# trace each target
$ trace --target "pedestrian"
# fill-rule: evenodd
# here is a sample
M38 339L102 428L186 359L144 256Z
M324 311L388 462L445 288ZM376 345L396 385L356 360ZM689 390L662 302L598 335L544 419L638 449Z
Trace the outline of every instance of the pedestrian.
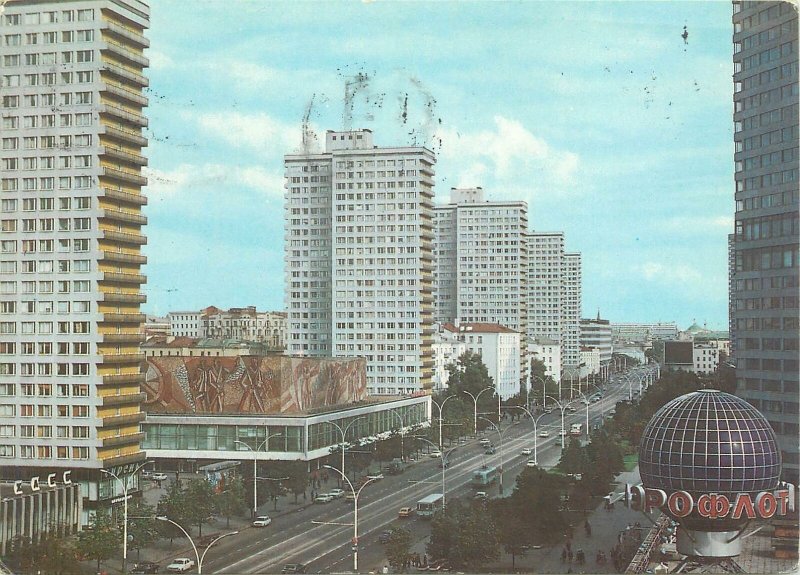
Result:
M568 550L567 557L569 563L571 563L573 559L573 554L571 550Z
M571 552L571 540L569 539L567 539L566 544L566 548L568 552Z
M566 548L563 548L562 550L561 557L561 561L562 563L566 562L567 555L567 551Z

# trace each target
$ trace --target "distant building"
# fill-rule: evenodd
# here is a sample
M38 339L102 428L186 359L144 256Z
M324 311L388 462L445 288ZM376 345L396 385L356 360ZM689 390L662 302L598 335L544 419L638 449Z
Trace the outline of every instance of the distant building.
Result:
M171 335L169 317L160 317L152 315L147 315L143 328L145 339L155 336L167 336Z
M555 382L559 381L562 370L561 359L561 346L557 341L542 337L529 342L528 346L530 359L535 359L541 361L545 367L545 375L552 378ZM537 382L531 380L530 384L532 389L536 387ZM541 385L540 381L537 385Z
M676 322L638 323L627 323L611 322L612 337L613 341L644 342L654 340L670 340L677 339L678 335L678 328Z
M565 253L564 256L562 277L564 289L563 296L562 333L562 362L565 368L576 368L580 362L580 322L582 306L582 261L580 253Z
M196 338L163 336L149 338L141 347L142 351L146 357L230 357L246 355L266 355L271 351L273 355L278 353L270 350L266 344L232 339Z
M580 351L580 367L579 369L580 377L585 377L599 374L601 369L601 356L600 349L596 347L581 346Z
M283 351L286 346L286 312L258 312L254 306L224 310L211 306L198 311L186 311L170 312L167 316L169 323L169 335L176 337L224 339L258 342L266 345L273 351Z
M469 323L456 325L447 323L442 325L442 329L455 334L466 345L466 350L480 355L482 360L494 382L496 391L503 400L520 393L520 368L519 363L520 333L498 324L476 323Z
M449 373L446 366L456 362L466 350L466 344L459 339L458 333L444 328L441 325L437 324L432 348L434 357L434 381L433 390L437 392L441 391L446 388L449 378Z
M606 366L611 362L613 350L612 341L612 332L609 320L601 319L598 312L597 319L580 319L580 342L582 347L598 348L599 352L601 366Z
M557 342L560 346L563 342L565 317L564 310L564 232L531 232L528 236L528 319L527 336L529 340L539 341L544 339ZM560 368L556 376L556 379L560 378Z
M685 340L659 342L655 355L663 357L662 367L667 370L691 372L700 375L708 375L713 373L717 370L720 360L720 351L716 344L710 343L704 343Z
M202 323L202 319L204 311L177 311L175 312L169 312L167 316L170 326L170 335L177 337L182 337L199 338L204 337L204 333Z
M719 364L719 350L714 344L695 343L693 345L693 372L697 374L702 374L707 375L715 372Z

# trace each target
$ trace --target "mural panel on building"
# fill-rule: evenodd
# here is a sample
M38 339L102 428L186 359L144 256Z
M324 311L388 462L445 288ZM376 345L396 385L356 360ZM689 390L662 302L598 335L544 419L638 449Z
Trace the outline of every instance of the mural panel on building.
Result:
M359 358L348 359L306 358L278 356L194 357L147 357L147 377L144 389L147 395L145 410L154 413L226 413L230 414L257 413L271 414L280 413L292 414L327 406L351 403L366 398L366 360Z

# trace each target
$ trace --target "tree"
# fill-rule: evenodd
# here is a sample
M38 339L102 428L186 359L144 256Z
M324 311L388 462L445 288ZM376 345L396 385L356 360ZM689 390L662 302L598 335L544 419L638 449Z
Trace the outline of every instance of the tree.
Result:
M404 565L409 555L412 543L411 533L406 528L398 528L393 531L387 543L386 554L388 560L391 566L397 570L401 569Z
M159 538L160 532L158 521L154 519L156 512L154 507L148 504L142 499L134 499L129 502L128 513L128 535L129 539L128 550L136 549L137 553L137 559L142 548L149 546Z
M186 494L180 482L175 481L169 484L166 493L164 493L159 501L157 508L158 515L166 517L186 528L190 528L190 523L187 517L188 506ZM172 545L175 537L184 537L183 533L176 527L168 522L159 522L158 527L163 536L169 538Z
M80 564L76 556L76 552L69 540L50 533L42 536L41 540L34 544L28 537L18 536L11 541L11 547L8 554L8 558L20 572L42 572L54 575L73 575L81 572Z
M443 561L455 569L476 569L487 562L499 558L499 546L494 521L478 506L467 506L455 502L448 504L446 512L437 513L432 521L430 541L427 546L428 553L434 560Z
M247 494L245 490L244 482L238 477L230 477L227 482L224 490L214 494L214 512L226 518L226 528L230 528L230 518L233 516L239 516L244 514L248 508L246 501Z
M526 525L531 538L531 542L537 544L552 544L560 541L565 533L569 532L569 522L565 513L561 508L561 496L565 489L566 482L564 478L536 467L537 468L525 468L522 473L518 476L517 483L511 497L515 512L521 514L521 519Z
M295 505L298 503L298 496L305 493L308 486L309 478L307 468L307 462L300 460L285 463L285 476L289 478L284 481L284 485L294 496Z
M531 540L526 523L511 497L493 499L490 506L490 510L497 528L497 534L498 540L506 552L512 556L512 570L515 569L515 560L517 555L525 555Z
M214 490L210 483L204 479L192 479L187 485L185 492L185 499L187 507L185 514L186 520L189 525L197 525L199 530L199 535L202 536L202 527L204 523L208 522L214 512L215 505L214 498Z
M77 548L81 555L88 559L93 559L97 561L97 569L99 572L101 561L109 559L118 552L122 542L118 527L110 517L105 510L97 510L92 516L89 524L79 535Z

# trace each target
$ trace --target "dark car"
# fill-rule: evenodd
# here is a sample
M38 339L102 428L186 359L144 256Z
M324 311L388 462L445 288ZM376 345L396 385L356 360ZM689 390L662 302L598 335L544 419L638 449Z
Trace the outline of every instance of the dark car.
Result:
M391 538L393 532L391 530L382 531L378 538L379 542L383 544L388 543Z
M143 561L135 564L129 573L136 574L158 574L160 567L160 565L156 563L148 561Z
M289 563L285 564L281 571L282 574L305 573L307 568L304 564L298 563Z
M492 446L490 446L485 450L485 454L488 455L492 455L496 453L496 448Z

